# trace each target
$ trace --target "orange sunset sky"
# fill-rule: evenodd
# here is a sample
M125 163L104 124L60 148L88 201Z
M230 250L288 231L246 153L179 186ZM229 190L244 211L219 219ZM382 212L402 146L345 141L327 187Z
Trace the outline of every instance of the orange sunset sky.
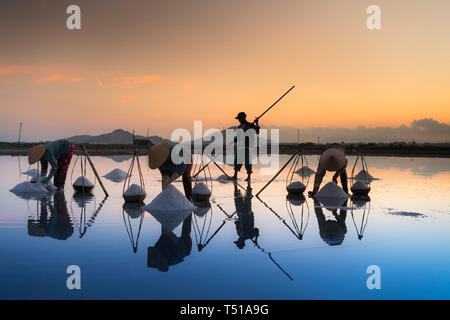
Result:
M24 122L24 140L54 139L79 134L99 134L121 128L145 135L149 127L150 134L166 137L176 128L192 129L194 120L204 120L204 128L224 128L235 124L234 115L243 110L252 118L258 115L292 85L297 86L278 106L261 119L261 125L274 126L345 128L409 125L414 119L431 118L445 124L450 124L450 0L341 0L247 0L75 1L38 1L7 0L0 3L0 33L2 40L0 55L0 140L16 140L19 122ZM371 31L366 28L366 8L374 3L381 7L382 30ZM81 9L81 30L66 29L66 6L76 3Z

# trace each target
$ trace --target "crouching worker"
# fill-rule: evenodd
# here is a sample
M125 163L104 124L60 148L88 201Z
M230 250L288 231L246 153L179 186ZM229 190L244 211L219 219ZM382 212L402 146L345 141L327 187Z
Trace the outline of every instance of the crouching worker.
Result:
M64 139L60 139L45 145L41 144L33 147L28 150L28 161L30 165L40 161L41 165L41 182L45 184L49 182L52 177L54 178L54 185L59 190L63 190L64 188L66 178L70 163L75 150L74 144ZM49 163L51 167L50 173L47 175Z
M308 192L310 196L314 196L319 190L322 181L326 171L330 171L335 172L332 179L335 184L337 184L337 178L340 177L341 182L343 190L348 194L348 189L347 174L346 169L348 161L345 156L345 149L342 145L338 144L332 144L325 147L320 156L318 167L317 171L315 175L313 191Z
M148 153L148 157L149 167L152 169L157 169L161 172L162 178L162 188L166 189L170 184L181 176L186 197L191 201L192 195L192 180L191 176L192 162L188 164L183 162L180 164L175 164L172 160L171 155L173 147L171 147L167 142L163 142L155 145L150 148Z

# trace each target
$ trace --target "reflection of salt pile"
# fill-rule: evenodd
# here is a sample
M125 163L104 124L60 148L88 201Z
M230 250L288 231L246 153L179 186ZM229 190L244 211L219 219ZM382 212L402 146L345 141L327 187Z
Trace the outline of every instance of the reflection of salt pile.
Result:
M354 176L355 181L356 180L369 181L376 179L374 177L369 174L366 170L361 170L358 174Z
M204 207L198 207L194 212L196 216L201 217L205 216L209 211L211 208L210 206L206 206Z
M192 191L193 197L194 200L199 201L204 201L209 199L211 195L211 191L210 190L206 185L205 183L201 182L202 183L197 183L194 187Z
M45 186L40 183L21 182L23 183L20 183L10 190L13 193L18 194L39 195L43 195L49 192L49 191Z
M352 185L351 190L354 195L359 196L367 196L371 189L368 185L363 182L359 180L357 182Z
M128 188L123 194L123 198L124 198L126 202L140 202L144 200L146 196L146 191L140 186L136 184L131 184Z
M127 173L124 171L118 168L117 168L108 173L109 174L104 175L104 177L114 182L121 182L125 180L127 176Z
M299 181L295 181L295 182L290 183L286 188L289 194L301 194L305 191L306 187L303 183Z
M342 206L342 205L349 196L343 189L338 186L333 182L329 182L317 193L315 197L325 206L336 207Z
M84 193L88 193L89 192L93 189L94 185L90 180L83 176L78 177L73 184L73 186L76 192Z
M152 202L143 208L145 210L149 212L168 230L172 230L176 227L193 211L197 209L176 187L171 185L163 190L158 196L154 198Z
M135 219L141 217L143 211L140 203L125 203L123 206L123 210L131 217L129 218Z
M296 171L295 173L296 173L302 176L309 176L316 173L315 172L315 171L310 168L307 166L303 166L303 167Z

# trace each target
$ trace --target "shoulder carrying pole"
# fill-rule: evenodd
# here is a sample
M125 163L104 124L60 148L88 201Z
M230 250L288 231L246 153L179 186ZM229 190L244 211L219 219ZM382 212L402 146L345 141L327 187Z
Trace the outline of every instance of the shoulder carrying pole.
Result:
M99 183L103 190L107 198L109 195L104 186L99 175L96 170L94 165L84 145L82 144L81 143L81 147L88 160L89 163L97 179L98 179Z

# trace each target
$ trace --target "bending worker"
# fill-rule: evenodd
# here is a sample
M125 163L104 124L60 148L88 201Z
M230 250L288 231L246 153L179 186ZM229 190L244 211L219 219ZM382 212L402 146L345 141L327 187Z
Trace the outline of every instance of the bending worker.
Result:
M252 124L246 120L246 115L244 112L240 112L236 117L240 124L237 129L241 129L245 134L250 128L254 130L256 134L259 134L259 130L260 128L258 124L258 118ZM248 136L245 136L244 147L244 155L245 167L248 175L246 181L251 181L252 166L250 156L251 156L250 149L255 147L250 145L250 140ZM237 150L235 154L234 165L234 174L232 178L233 180L237 180L237 176L242 166L242 158L238 162L238 150L242 150L238 142ZM237 138L234 139L237 141Z
M187 164L183 162L180 164L175 164L172 160L171 155L173 147L171 147L167 142L163 142L155 145L150 148L148 153L148 157L149 167L152 169L157 169L161 172L162 178L162 188L166 189L170 184L181 176L186 197L191 201L192 195L192 181L191 174L192 164L192 160Z
M54 185L61 191L64 187L66 178L69 167L75 148L74 144L64 139L60 139L45 145L41 144L33 147L28 150L28 161L30 165L40 161L41 163L41 182L45 184L49 182L52 177L54 177ZM51 170L47 177L48 165L50 163Z
M314 196L318 191L326 171L330 171L335 172L332 179L335 184L337 184L337 178L340 177L341 182L343 190L348 193L347 173L346 169L348 161L345 156L345 148L340 144L332 144L325 147L320 156L318 167L317 171L315 175L313 191L308 192L310 196Z

